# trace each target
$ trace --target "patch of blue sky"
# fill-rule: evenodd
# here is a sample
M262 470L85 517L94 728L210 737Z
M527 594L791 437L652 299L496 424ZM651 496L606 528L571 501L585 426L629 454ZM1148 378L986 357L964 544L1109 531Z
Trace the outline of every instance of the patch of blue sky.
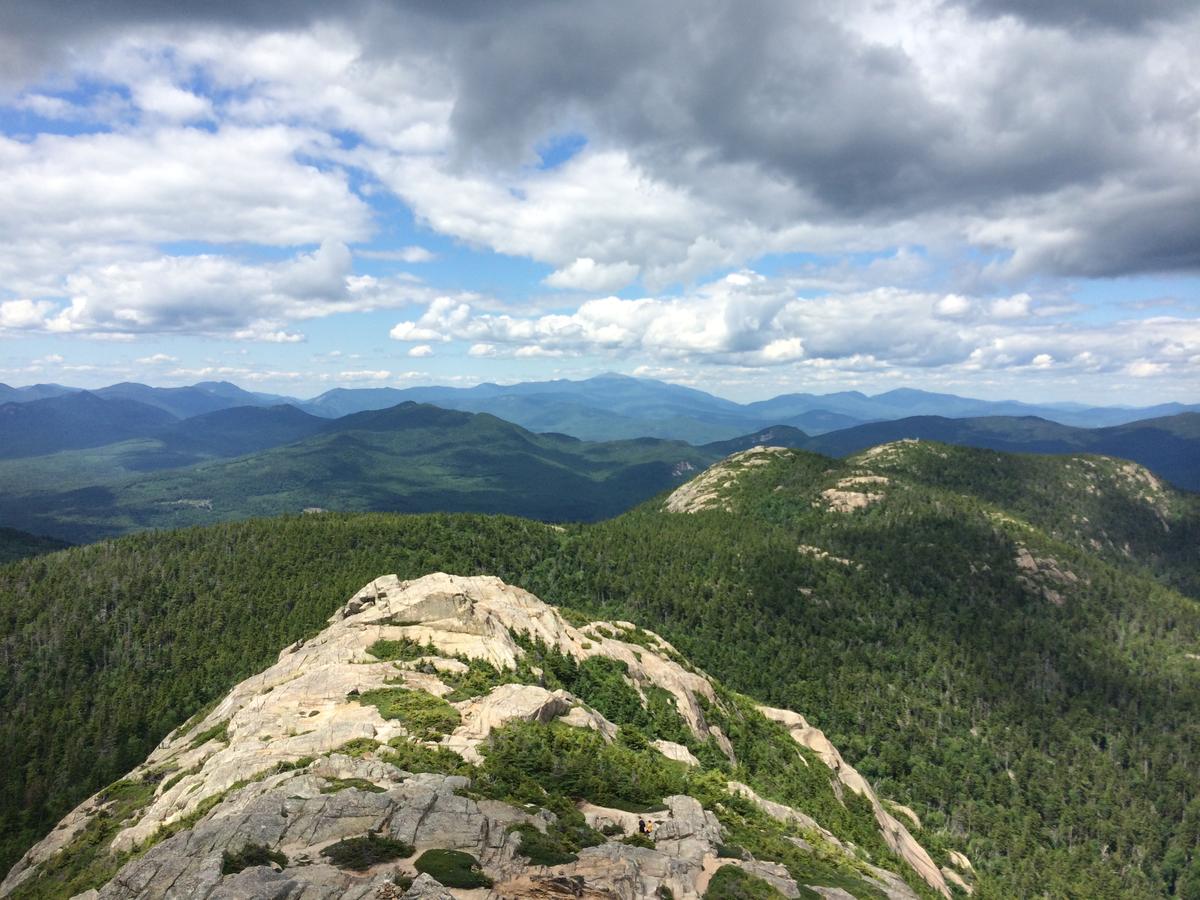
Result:
M355 250L394 252L413 246L420 246L435 255L431 262L407 263L401 260L373 259L360 255L356 258L355 271L379 277L393 274L398 270L409 271L437 288L449 291L473 291L507 301L524 301L534 287L553 271L552 267L529 259L505 255L486 248L471 245L439 233L419 223L406 203L389 192L379 188L365 197L374 214L377 231L372 240L355 244Z
M1195 315L1200 309L1200 277L1184 275L1140 275L1123 278L1091 279L1073 282L1070 287L1070 297L1087 308L1079 317L1084 321L1101 324L1133 318L1180 315Z
M27 88L22 94L0 103L0 133L21 140L32 140L41 134L69 136L109 132L117 125L134 121L130 92L125 85L82 77L68 84L49 84ZM123 108L126 113L124 117L117 115Z
M353 150L364 143L360 135L353 131L345 129L330 129L327 133L337 141L341 149L346 150Z
M541 282L554 270L550 266L525 258L511 256L452 242L449 247L440 252L436 259L412 269L432 285L447 291L471 291L503 301L513 303L524 302L541 289Z
M538 144L535 149L539 158L536 168L540 170L551 170L562 165L580 153L588 144L587 138L584 134L572 131L551 136Z
M175 256L190 256L209 255L235 259L247 263L266 263L286 261L294 258L298 252L312 251L316 245L300 246L274 246L238 241L226 243L195 240L181 240L160 243L156 246L164 255Z

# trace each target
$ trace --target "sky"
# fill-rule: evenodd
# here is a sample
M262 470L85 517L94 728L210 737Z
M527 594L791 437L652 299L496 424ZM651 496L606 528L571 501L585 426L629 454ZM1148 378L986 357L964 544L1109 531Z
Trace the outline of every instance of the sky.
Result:
M0 382L98 386L128 379L166 386L214 379L303 398L331 388L581 378L608 370L688 384L743 401L794 391L933 389L986 398L1136 404L1200 400L1200 20L1195 0L779 0L602 0L265 2L116 0L103 4L0 0Z

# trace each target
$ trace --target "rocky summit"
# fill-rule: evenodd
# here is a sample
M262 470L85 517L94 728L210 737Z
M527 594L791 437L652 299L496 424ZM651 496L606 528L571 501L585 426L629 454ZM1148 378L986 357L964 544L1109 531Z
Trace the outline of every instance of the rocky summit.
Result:
M411 582L382 576L358 591L317 635L284 648L273 666L236 686L218 703L175 730L128 776L85 801L21 858L0 887L0 897L161 898L234 898L655 897L935 897L972 892L971 861L951 850L941 860L916 840L900 816L917 825L915 813L884 801L828 740L798 712L761 706L725 688L689 663L665 639L626 622L569 622L555 607L498 579L436 573ZM773 754L807 786L801 791L777 780L738 781L743 755Z

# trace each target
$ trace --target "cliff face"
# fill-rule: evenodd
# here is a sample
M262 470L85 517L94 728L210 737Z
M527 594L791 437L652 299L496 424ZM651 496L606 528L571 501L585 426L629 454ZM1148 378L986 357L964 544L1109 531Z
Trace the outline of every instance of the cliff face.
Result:
M0 887L0 897L81 896L107 898L364 898L457 896L696 897L704 895L718 870L729 866L787 896L845 897L855 884L893 898L915 898L914 889L950 896L947 880L969 891L971 871L965 856L936 862L822 734L797 713L738 702L656 635L620 621L573 626L542 600L493 578L438 574L407 582L383 576L360 590L317 636L282 650L276 665L236 686L216 707L176 730L128 777L84 802L20 860ZM612 799L613 770L596 769L592 782L574 774L569 806L542 784L535 803L492 756L497 739L508 735L529 772L583 771L589 752L538 753L525 746L539 734L524 722L561 735L557 747L590 746L597 761L611 748L678 790L640 807ZM806 769L828 767L818 785L837 797L836 824L736 780L739 747L716 722L747 721L760 732L775 734ZM846 822L861 807L885 850L871 853L851 839ZM652 720L678 722L677 740L643 737ZM558 684L595 691L597 671L610 678L594 705ZM768 835L761 845L728 847L733 836ZM635 698L624 705L608 700L609 719L596 708L616 694ZM639 819L658 825L647 837L638 835Z

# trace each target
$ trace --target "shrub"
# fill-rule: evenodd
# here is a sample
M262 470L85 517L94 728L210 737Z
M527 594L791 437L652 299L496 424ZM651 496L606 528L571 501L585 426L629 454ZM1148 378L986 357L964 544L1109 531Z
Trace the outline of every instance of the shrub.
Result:
M430 748L423 746L404 736L399 736L389 741L388 749L380 750L379 759L405 771L415 773L428 772L446 774L470 775L474 771L473 767L454 752L443 747Z
M661 802L664 796L681 793L684 786L683 767L652 750L638 752L616 743L607 744L598 732L556 724L511 723L492 733L488 745L480 748L486 757L476 779L477 789L497 798L544 805L547 794L589 800L598 804L642 811Z
M599 831L606 836L625 835L625 829L621 824L613 822L603 826Z
M641 833L635 833L629 835L622 839L622 843L632 846L648 849L653 849L655 845L653 841L646 835Z
M334 752L347 755L356 758L360 758L374 751L381 746L379 742L370 738L361 737L353 739L338 747Z
M321 855L328 857L332 864L340 868L361 871L379 863L409 857L414 851L414 847L406 843L370 832L366 836L344 839L322 850Z
M304 769L315 761L315 757L311 756L305 756L289 761L281 761L264 775L266 776Z
M190 747L193 749L200 747L211 740L217 740L228 743L228 737L227 732L229 720L224 720L197 735L190 743Z
M288 866L288 859L284 854L260 844L249 843L236 852L224 851L222 855L222 875L230 875L239 873L245 869L257 866L265 866L274 863L282 868Z
M481 871L478 859L460 850L434 849L425 852L414 863L417 872L428 874L444 886L450 888L463 888L492 887L493 880Z
M461 720L458 711L444 700L422 691L415 691L402 688L379 688L360 694L356 698L360 704L374 705L384 719L400 721L411 734L421 739L434 740L456 728Z
M518 669L497 668L485 660L458 656L468 667L467 671L461 674L444 672L439 673L440 679L454 690L444 697L449 701L456 702L487 694L497 686L510 683L532 683L536 680L526 664L519 664Z
M521 823L511 827L510 831L520 834L519 854L528 858L531 864L536 865L551 866L564 864L576 861L578 857L568 849L561 837L550 832L544 833L529 823Z
M735 844L717 844L717 858L747 859L747 852L741 847Z
M784 896L764 880L751 875L734 865L724 865L714 874L704 895L704 900L777 900Z
M391 640L381 639L377 640L366 649L367 653L383 661L408 661L418 659L425 656L437 654L437 650L431 645L422 645L405 637L398 640Z

